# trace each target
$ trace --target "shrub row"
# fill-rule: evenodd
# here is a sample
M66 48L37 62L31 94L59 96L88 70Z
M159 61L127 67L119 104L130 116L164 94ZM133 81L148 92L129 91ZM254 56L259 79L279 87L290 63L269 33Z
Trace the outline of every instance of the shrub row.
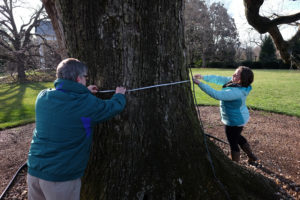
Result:
M249 67L253 69L290 69L290 65L288 64L283 63L283 61L281 60L276 60L278 61L266 62L258 62L260 61L255 62L251 61L233 62L209 62L206 67L211 68L226 68L233 69L238 67L239 66L245 66ZM193 67L201 67L198 62L190 65ZM296 69L296 67L292 67L295 69Z

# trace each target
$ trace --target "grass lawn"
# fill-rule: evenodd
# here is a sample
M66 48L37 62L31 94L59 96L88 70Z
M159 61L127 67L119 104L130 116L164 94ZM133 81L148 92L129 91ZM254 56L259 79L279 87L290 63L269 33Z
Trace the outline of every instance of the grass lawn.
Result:
M253 88L249 95L247 99L247 105L252 108L279 113L296 116L300 117L300 71L280 70L254 70L254 82L252 85ZM193 74L199 73L203 75L212 75L230 76L234 73L235 69L193 69ZM199 105L219 105L219 101L213 99L200 90L198 86L195 87L197 101ZM210 84L213 88L217 89L221 89L221 87L214 84Z
M31 122L34 122L35 118L35 100L37 95L42 89L47 88L53 87L53 82L34 82L36 83L14 84L0 84L0 129L14 126Z

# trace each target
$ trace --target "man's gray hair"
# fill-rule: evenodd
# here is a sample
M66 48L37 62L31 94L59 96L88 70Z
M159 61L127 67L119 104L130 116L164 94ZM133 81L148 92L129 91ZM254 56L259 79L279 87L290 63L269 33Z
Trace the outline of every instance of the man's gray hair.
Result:
M57 78L69 80L75 81L76 83L78 75L79 76L83 76L86 75L87 71L87 67L83 63L78 60L74 58L68 58L64 60L63 60L58 64L56 74Z

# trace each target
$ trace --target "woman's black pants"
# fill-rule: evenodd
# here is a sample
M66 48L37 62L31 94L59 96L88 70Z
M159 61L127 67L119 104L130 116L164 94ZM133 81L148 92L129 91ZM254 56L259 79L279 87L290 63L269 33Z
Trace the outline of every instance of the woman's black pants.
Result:
M227 126L226 124L225 129L225 131L228 141L230 145L231 151L235 151L238 152L240 151L239 146L239 145L241 146L248 142L247 141L241 134L242 130L243 130L243 126Z

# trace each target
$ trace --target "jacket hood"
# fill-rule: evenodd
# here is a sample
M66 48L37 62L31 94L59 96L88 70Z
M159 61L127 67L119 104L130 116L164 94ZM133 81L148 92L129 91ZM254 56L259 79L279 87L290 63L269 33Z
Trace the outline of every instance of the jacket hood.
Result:
M252 86L251 85L247 87L241 87L241 90L246 94L244 95L248 95L252 89Z
M90 92L87 87L81 84L74 81L63 79L57 79L56 81L55 79L54 85L56 89L64 92L73 92L82 94L84 93L88 93Z

